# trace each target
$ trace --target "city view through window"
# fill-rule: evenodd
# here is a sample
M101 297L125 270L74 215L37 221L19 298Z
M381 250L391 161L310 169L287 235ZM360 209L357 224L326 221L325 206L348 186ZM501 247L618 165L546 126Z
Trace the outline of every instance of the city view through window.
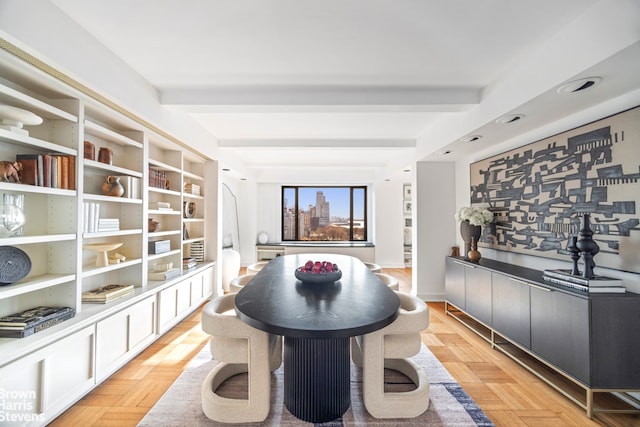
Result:
M366 187L294 187L282 186L282 195L283 210L282 219L282 232L283 240L317 241L366 241Z

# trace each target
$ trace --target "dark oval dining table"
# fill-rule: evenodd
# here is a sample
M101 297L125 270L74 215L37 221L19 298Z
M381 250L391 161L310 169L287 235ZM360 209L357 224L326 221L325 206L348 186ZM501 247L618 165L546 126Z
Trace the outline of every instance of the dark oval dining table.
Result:
M235 301L237 316L244 322L258 329L284 337L284 402L288 410L299 419L316 423L334 420L342 416L350 406L350 337L369 333L389 325L397 318L400 302L396 294L380 280L358 259L350 256L333 254L298 254L275 257L236 296ZM342 272L341 280L320 284L299 281L294 274L294 270L309 260L334 262Z

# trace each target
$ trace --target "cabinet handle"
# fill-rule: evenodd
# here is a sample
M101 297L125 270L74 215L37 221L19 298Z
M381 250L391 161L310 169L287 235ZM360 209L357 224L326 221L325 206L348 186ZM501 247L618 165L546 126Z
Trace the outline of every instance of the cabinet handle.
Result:
M459 261L453 260L453 262L457 264L462 265L465 267L475 269L476 267L477 266L470 265L466 263Z
M509 278L511 281L529 286L543 291L550 292L551 292L551 289L547 288L524 281L512 278Z

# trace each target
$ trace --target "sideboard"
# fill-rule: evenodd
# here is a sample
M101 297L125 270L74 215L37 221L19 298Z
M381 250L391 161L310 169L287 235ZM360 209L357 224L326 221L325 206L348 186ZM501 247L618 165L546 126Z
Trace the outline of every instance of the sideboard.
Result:
M503 352L585 410L589 418L597 411L615 411L594 405L594 393L615 393L625 399L634 400L626 392L640 392L640 343L636 326L640 324L640 295L628 292L619 294L604 293L596 294L573 290L546 282L541 271L484 258L477 262L472 262L461 257L446 257L446 313L464 324L489 342L492 347Z

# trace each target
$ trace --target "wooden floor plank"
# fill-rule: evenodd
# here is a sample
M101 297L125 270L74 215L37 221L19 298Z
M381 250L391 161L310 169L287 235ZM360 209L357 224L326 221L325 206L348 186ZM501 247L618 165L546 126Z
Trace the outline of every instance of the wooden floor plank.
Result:
M468 328L444 313L444 303L429 303L430 325L422 334L422 340L498 427L568 426L585 427L640 427L640 415L634 415L597 413L594 420L588 420L584 411L500 352L491 348L490 344L472 332ZM50 424L54 427L81 426L101 426L134 427L169 387L188 363L208 342L208 335L203 332L200 326L200 309L155 342L132 361L109 378ZM384 269L383 271L398 278L401 291L411 291L411 269Z

